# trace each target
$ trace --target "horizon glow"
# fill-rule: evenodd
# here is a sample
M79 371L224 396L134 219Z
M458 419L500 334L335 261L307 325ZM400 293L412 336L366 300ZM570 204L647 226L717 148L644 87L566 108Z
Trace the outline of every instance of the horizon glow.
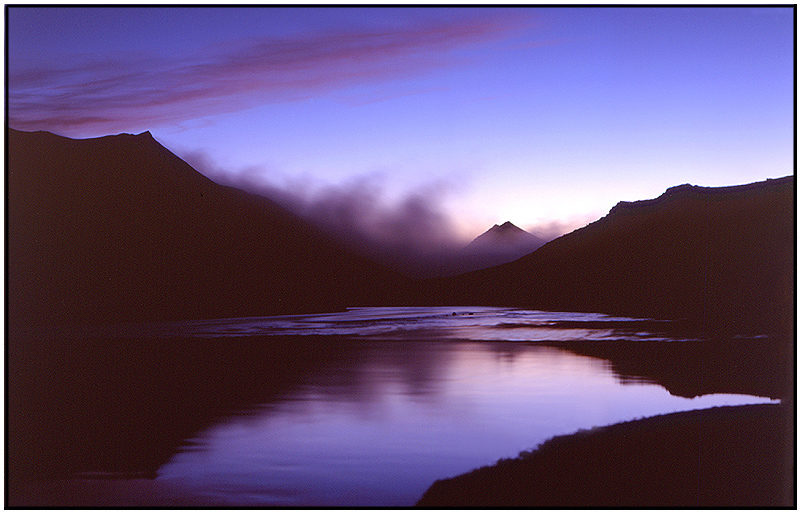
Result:
M741 184L793 174L794 9L790 7L605 8L204 8L74 8L8 7L8 115L11 128L48 131L79 138L148 130L160 142L213 179L233 183L263 184L311 197L336 189L368 195L389 210L415 195L427 201L434 219L452 229L461 239L469 239L506 220L535 233L546 228L563 233L601 217L619 201L655 198L669 187L684 183L713 186Z

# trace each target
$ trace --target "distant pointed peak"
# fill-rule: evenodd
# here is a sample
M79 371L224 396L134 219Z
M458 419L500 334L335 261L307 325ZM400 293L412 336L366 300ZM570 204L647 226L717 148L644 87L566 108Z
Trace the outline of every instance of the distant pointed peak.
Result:
M529 233L513 224L509 220L501 224L495 224L488 230L476 238L471 244L479 240L484 240L487 238L494 238L499 237L503 238L523 236L534 237Z
M136 137L143 137L150 138L152 139L153 137L150 131L148 130L136 135L138 136Z
M494 224L493 227L477 237L466 246L464 250L470 252L502 254L520 256L534 250L546 242L536 236L518 227L509 221L500 224Z
M503 232L501 233L510 232L524 232L524 231L509 221L507 221L499 225L495 224L488 232Z

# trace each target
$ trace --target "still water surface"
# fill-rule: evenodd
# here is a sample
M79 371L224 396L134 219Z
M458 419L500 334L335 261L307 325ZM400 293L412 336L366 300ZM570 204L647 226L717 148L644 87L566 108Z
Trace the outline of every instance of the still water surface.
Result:
M227 418L195 435L159 472L155 482L207 503L237 505L412 505L436 479L450 477L530 449L554 436L651 415L723 405L762 403L770 400L746 395L708 395L691 399L674 396L661 386L642 380L621 380L612 373L609 362L530 342L576 340L603 342L611 340L666 340L668 336L644 330L641 320L582 313L557 313L481 307L447 307L439 308L361 308L334 314L198 321L189 323L137 326L136 331L197 337L234 338L258 335L347 336L359 346L352 359L323 365L296 387L274 400ZM590 322L591 328L562 328L564 322Z

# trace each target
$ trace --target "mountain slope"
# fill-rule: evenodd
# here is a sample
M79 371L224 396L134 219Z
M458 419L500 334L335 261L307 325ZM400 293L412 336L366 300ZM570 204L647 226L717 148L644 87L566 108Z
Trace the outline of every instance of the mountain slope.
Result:
M501 225L496 224L484 233L478 236L465 247L465 251L498 251L506 247L513 247L511 248L523 247L542 246L544 242L535 236L521 229L509 221L507 221Z
M9 322L14 326L152 319L176 319L254 315L332 309L360 303L380 301L380 292L395 287L400 277L338 246L334 241L268 199L213 183L154 140L149 133L74 140L43 132L30 133L8 130L8 278Z
M600 220L548 243L533 253L514 262L448 279L430 281L427 302L512 305L554 310L590 311L676 319L687 319L701 327L738 329L742 327L770 331L791 331L793 319L794 271L794 176L741 186L712 188L685 185L671 188L657 199L638 202L621 202Z
M546 240L541 239L517 227L508 221L501 225L495 225L462 248L428 248L428 252L410 251L404 247L385 247L375 248L368 255L377 261L408 276L420 279L424 279L457 275L509 262L528 254L545 244Z
M495 225L469 243L460 253L459 260L464 271L470 271L510 262L530 253L545 244L545 240L539 238L521 229L508 221L500 225Z

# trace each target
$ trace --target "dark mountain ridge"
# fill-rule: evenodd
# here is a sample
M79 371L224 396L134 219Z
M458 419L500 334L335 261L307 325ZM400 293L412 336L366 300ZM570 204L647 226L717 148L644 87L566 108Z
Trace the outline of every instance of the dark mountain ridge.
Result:
M746 185L716 188L681 185L669 189L657 199L619 203L602 219L548 243L513 262L449 278L428 280L420 286L343 246L335 239L269 199L212 182L154 140L150 132L74 140L44 132L28 133L8 130L8 303L10 328L67 323L244 316L339 309L358 304L477 304L518 306L552 310L589 311L690 321L698 327L788 332L794 325L794 176ZM494 227L473 242L507 234L527 234L510 223Z
M382 302L382 294L404 279L341 247L332 238L266 198L212 182L154 140L149 132L76 140L44 132L32 133L8 130L8 303L10 328L71 323L88 323L157 319L182 319L258 315L338 309L356 304Z
M428 281L425 299L430 303L522 306L547 310L590 311L625 315L686 320L703 330L752 330L787 333L792 330L794 318L795 179L791 176L740 186L713 188L684 185L671 188L656 199L637 202L620 202L603 218L548 243L529 255L507 264L446 279Z

